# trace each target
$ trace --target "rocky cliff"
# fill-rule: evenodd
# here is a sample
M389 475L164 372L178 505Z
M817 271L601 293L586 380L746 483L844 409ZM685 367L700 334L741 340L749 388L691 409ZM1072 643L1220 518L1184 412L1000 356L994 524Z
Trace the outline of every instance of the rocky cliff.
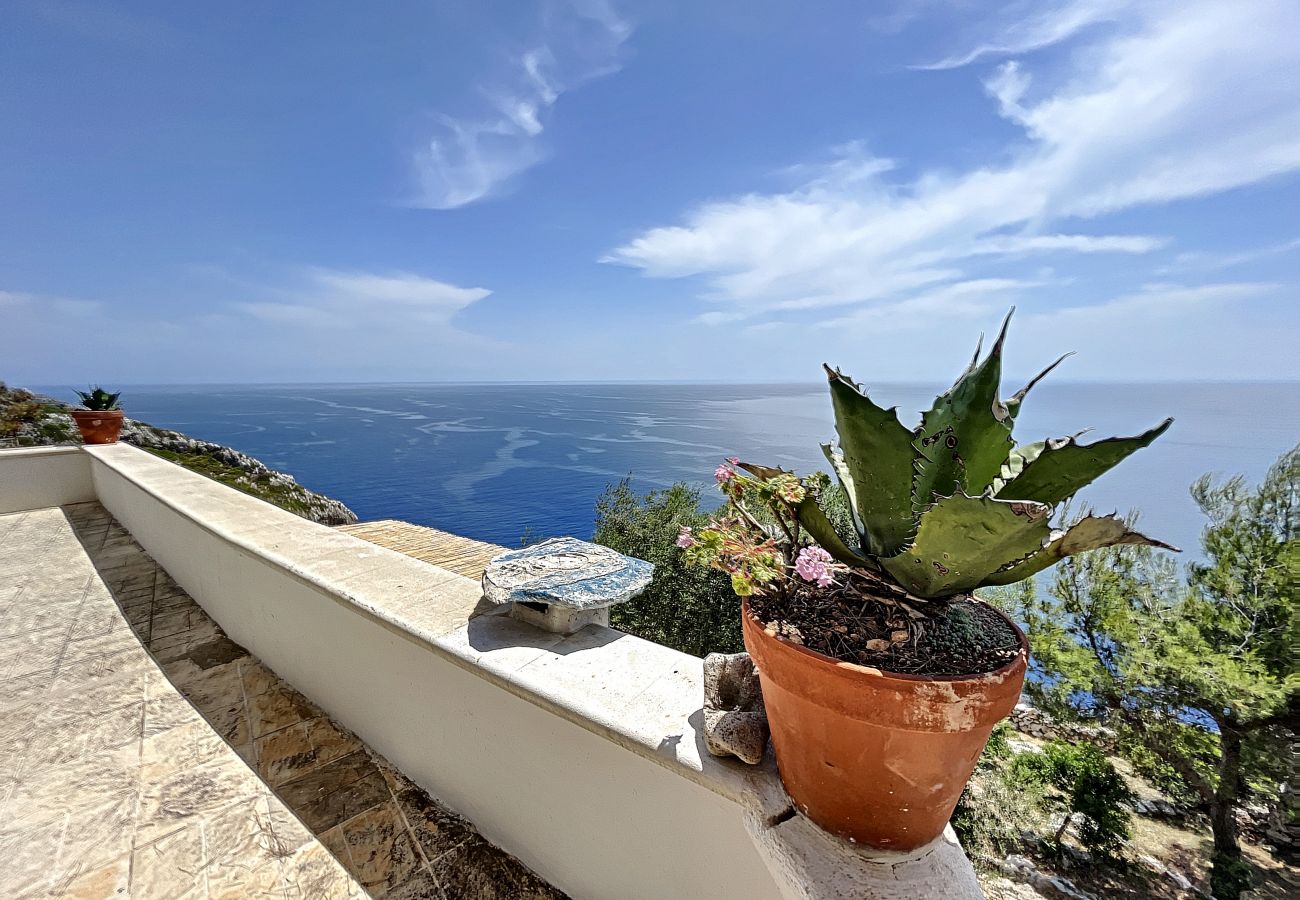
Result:
M314 492L297 483L293 476L273 470L258 460L234 449L127 418L124 425L121 440L311 520L327 525L351 524L357 521L357 515L339 501ZM20 389L11 389L0 383L0 447L80 443L79 435L64 403Z

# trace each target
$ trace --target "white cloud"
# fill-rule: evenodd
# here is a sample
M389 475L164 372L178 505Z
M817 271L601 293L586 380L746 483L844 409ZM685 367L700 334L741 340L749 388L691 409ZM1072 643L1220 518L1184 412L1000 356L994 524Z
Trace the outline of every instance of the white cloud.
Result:
M1287 73L1300 69L1300 44L1290 38L1295 8L1283 0L1254 0L1233 4L1202 0L1196 3L1150 4L1128 32L1108 36L1071 55L1072 70L1054 74L1054 88L1035 94L1035 82L1023 67L1003 67L988 84L1002 115L1023 127L1025 139L997 156L1013 161L959 172L927 171L909 181L891 180L892 169L851 146L838 163L807 174L803 185L785 192L751 194L702 204L687 214L682 224L649 229L610 253L604 261L636 267L652 278L704 277L709 298L726 315L759 315L779 309L891 303L977 277L968 269L975 258L1044 253L1142 253L1161 247L1166 239L1153 236L1053 234L1055 223L1222 191L1300 169L1300 97Z
M925 70L942 70L962 67L988 56L1018 55L1045 48L1073 37L1085 29L1102 23L1117 21L1131 4L1133 0L1074 0L1074 2L1059 3L1033 15L1017 18L1001 27L997 34L969 49L943 59L913 67ZM1013 15L1020 16L1024 14L1024 7L1013 7Z
M1233 253L1187 252L1179 254L1171 265L1163 268L1164 272L1196 270L1218 270L1256 262L1300 250L1300 238L1270 244L1252 249Z
M473 303L488 296L492 292L482 287L465 288L422 276L407 273L381 274L341 271L314 267L303 270L301 283L275 289L275 293L286 298L281 301L259 299L236 304L237 309L256 318L277 323L370 330L395 326L403 328L436 326L451 329L451 318Z
M605 0L557 0L546 5L540 42L513 58L511 68L502 82L481 89L488 108L467 116L438 115L434 133L416 153L414 163L419 192L412 205L436 209L457 208L498 194L513 178L542 161L547 154L541 142L549 112L563 94L595 79L619 71L622 46L633 30Z

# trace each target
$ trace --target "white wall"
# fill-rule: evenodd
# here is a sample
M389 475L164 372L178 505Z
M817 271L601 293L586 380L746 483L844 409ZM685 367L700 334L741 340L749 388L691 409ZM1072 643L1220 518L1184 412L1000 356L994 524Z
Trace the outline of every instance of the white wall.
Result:
M542 636L502 616L484 616L469 624L479 591L472 582L283 512L127 446L87 450L98 499L229 634L434 795L475 823L486 836L575 898L737 897L760 900L781 896L747 832L734 796L748 780L771 775L703 755L691 719L700 704L699 660L595 625L569 638ZM486 643L473 629L495 635Z
M53 507L96 499L91 479L89 457L77 446L43 447L0 449L0 514L27 510Z

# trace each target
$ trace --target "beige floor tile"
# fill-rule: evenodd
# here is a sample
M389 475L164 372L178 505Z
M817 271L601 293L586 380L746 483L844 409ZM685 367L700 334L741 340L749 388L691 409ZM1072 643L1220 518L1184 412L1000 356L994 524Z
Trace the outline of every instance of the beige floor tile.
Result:
M235 804L249 804L264 794L265 785L243 765L232 765L230 760L219 758L203 765L176 773L165 782L144 783L141 793L141 810L136 843L157 839L177 828L191 824Z
M160 780L176 770L197 767L229 755L232 750L206 721L199 719L147 736L143 740L141 754L141 779L147 782Z
M49 884L49 895L64 900L107 900L111 898L129 898L131 856L124 855L106 864L93 866L78 865L69 870L55 873Z
M176 727L204 721L203 716L178 694L151 697L146 703L143 732L145 737L157 735ZM243 712L241 704L239 711Z
M3 862L3 876L0 883L9 897L30 895L48 885L51 876L50 862L61 846L67 815L57 812L34 821L26 818L8 819L0 830L0 858Z
M132 855L130 892L132 900L147 898L186 900L207 900L206 859L201 825L196 821L165 834L152 841L138 845Z
M343 868L331 853L320 843L314 841L305 845L285 860L282 869L286 897L290 900L368 900L369 896L364 890Z

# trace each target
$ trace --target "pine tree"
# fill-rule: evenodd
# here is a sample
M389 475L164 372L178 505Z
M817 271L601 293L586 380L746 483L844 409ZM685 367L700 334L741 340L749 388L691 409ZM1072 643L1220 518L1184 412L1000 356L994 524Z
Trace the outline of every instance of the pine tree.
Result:
M1252 488L1239 476L1217 484L1209 475L1194 483L1191 494L1209 521L1201 537L1205 561L1188 565L1186 583L1179 581L1171 557L1142 547L1115 547L1063 562L1046 593L1027 583L1011 596L1013 611L1028 627L1036 674L1028 689L1045 708L1056 715L1100 721L1117 730L1135 755L1181 785L1209 814L1215 844L1211 888L1219 900L1236 897L1249 885L1249 871L1241 857L1234 812L1248 793L1264 785L1286 755L1286 744L1300 729L1300 679L1293 660L1297 639L1295 602L1300 590L1300 449L1299 445L1281 456L1258 486Z

